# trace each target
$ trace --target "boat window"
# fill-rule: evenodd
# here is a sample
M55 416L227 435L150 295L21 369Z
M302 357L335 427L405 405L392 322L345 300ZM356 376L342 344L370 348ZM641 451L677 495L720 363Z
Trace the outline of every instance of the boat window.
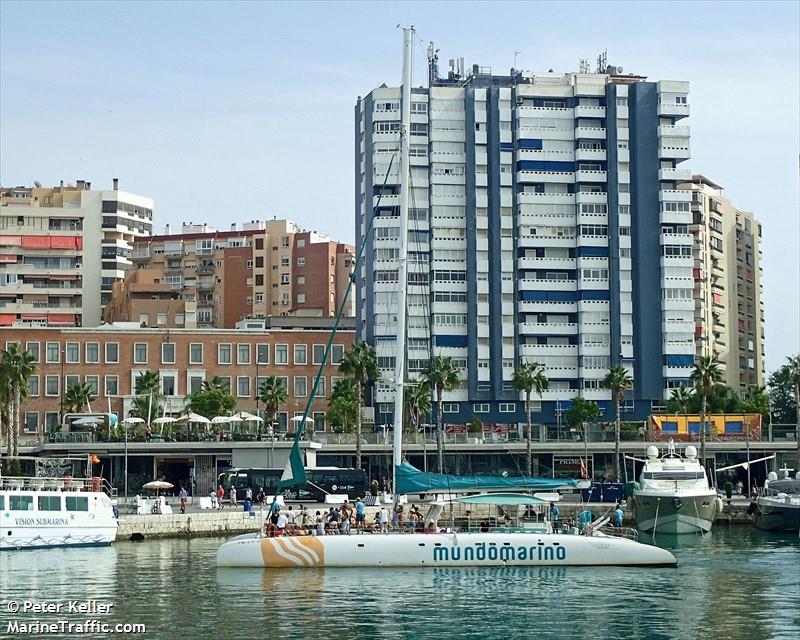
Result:
M662 480L692 480L703 479L704 476L702 471L673 471L669 472L644 472L643 479Z
M66 496L66 511L88 511L88 498L79 496Z
M61 496L38 496L38 511L61 511Z
M0 511L4 510L5 508L5 496L1 495L0 496Z
M13 495L9 496L10 510L25 511L33 511L33 496L25 495L21 495L17 496Z

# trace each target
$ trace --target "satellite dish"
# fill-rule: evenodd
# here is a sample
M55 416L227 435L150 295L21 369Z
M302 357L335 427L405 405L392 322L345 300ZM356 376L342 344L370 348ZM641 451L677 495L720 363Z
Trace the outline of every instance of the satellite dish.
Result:
M34 185L36 188L40 188L42 187L41 183L37 180L34 181Z

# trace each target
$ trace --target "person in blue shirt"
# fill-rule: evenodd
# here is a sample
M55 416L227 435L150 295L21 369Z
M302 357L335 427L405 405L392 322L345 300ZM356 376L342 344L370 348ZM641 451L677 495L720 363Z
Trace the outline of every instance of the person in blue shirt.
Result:
M358 531L362 532L365 520L365 504L360 496L356 502L355 507L356 515L355 513L356 524Z
M554 530L556 533L559 529L559 512L558 507L552 501L550 504L550 508L549 512L550 516L550 520Z
M623 521L624 513L622 509L620 504L618 503L616 508L614 512L614 524L616 528L621 528L623 525Z
M587 532L587 526L591 525L593 519L593 515L591 511L586 509L579 513L578 519L579 531L582 532Z

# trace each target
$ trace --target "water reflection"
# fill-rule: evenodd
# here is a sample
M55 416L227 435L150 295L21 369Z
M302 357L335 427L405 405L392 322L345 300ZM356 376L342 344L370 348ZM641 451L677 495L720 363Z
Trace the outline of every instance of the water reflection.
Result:
M527 637L556 638L588 637L665 638L720 637L742 640L796 636L800 623L800 540L741 527L717 530L706 536L657 537L658 544L672 549L680 561L678 568L533 568L261 570L217 569L213 561L220 540L206 539L117 544L113 548L0 554L0 599L42 599L57 601L78 597L112 601L116 604L110 622L147 622L149 638L257 638L298 637L325 640L333 638L461 638L487 640ZM0 637L10 616L0 602Z

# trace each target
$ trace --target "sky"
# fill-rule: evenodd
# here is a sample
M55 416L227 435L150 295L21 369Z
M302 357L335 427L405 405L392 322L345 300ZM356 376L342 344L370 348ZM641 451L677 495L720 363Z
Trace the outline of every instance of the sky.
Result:
M188 220L226 229L231 222L288 217L306 227L352 243L354 231L354 104L379 84L400 85L402 35L398 23L416 26L415 85L425 83L425 47L434 40L445 72L448 58L464 57L466 65L478 64L506 74L517 56L517 68L536 71L576 72L580 60L608 50L608 62L653 80L690 80L691 130L692 159L681 165L717 181L738 208L754 212L764 225L763 257L768 372L780 365L787 354L800 352L800 35L800 2L530 2L372 2L368 3L168 2L47 2L0 0L0 183L5 186L91 181L94 188L111 188L112 177L120 178L120 189L154 198L156 231Z

